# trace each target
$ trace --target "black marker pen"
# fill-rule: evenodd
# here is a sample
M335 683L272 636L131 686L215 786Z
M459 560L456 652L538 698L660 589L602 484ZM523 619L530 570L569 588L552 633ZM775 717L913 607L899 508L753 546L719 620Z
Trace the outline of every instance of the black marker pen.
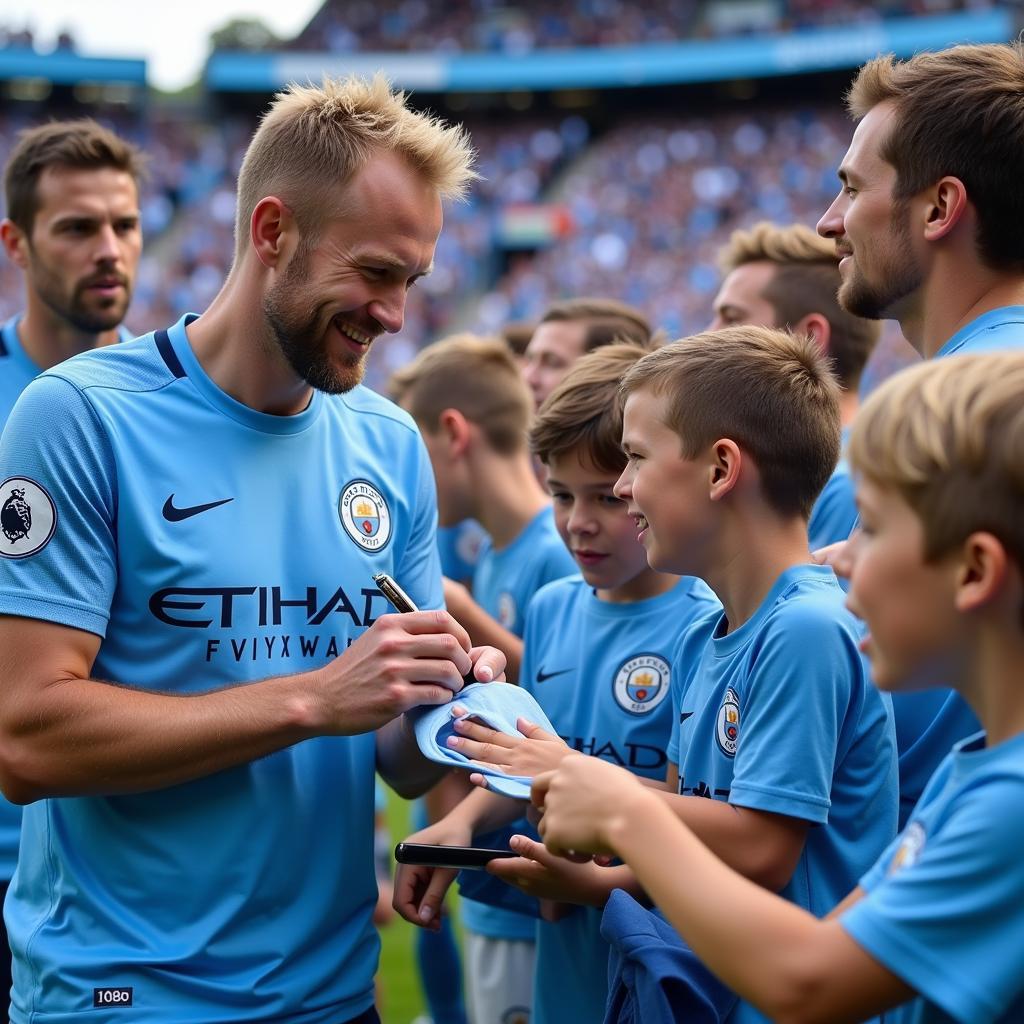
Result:
M373 574L372 579L382 594L393 606L400 613L415 612L419 610L412 600L392 577L385 573ZM468 685L478 682L474 675L473 668L463 678L464 684Z

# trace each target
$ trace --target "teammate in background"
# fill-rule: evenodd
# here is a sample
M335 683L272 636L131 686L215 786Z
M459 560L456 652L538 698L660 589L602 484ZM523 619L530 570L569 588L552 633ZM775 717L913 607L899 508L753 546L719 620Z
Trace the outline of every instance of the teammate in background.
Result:
M634 308L618 301L600 298L581 298L557 303L549 307L540 319L526 348L523 375L533 397L535 408L539 408L568 372L577 359L596 348L616 342L631 342L646 348L654 347L661 340L643 314Z
M531 324L521 321L516 321L505 324L500 330L499 336L509 348L515 358L520 370L525 370L526 364L526 350L536 328Z
M235 263L210 310L128 344L83 354L38 377L22 393L0 442L0 555L0 780L8 797L24 804L23 846L46 854L20 860L5 906L15 961L12 1021L120 1020L130 1004L154 1022L188 1019L293 1022L376 1021L373 838L373 768L406 795L428 786L439 774L419 753L401 713L416 705L448 702L467 671L486 681L503 671L500 652L472 649L466 632L443 610L391 616L370 575L386 570L426 609L441 608L433 480L420 437L406 414L359 385L367 352L380 334L401 329L407 288L430 268L446 196L459 195L474 172L464 133L409 110L381 76L290 88L276 98L247 150L239 178Z
M0 430L24 387L42 371L71 356L131 336L121 325L128 308L142 244L139 205L139 181L142 171L142 156L134 146L91 120L53 122L22 131L3 171L7 216L0 224L0 238L9 259L24 272L25 310L0 326ZM0 908L12 878L17 859L22 811L0 795ZM0 1000L6 1001L11 988L10 957L5 928L0 924Z
M800 224L781 226L762 221L749 230L735 231L718 255L725 277L714 301L714 317L710 329L743 324L786 328L797 334L808 334L828 357L841 389L840 412L844 443L859 405L860 377L880 334L880 324L849 313L839 305L836 294L841 282L835 246ZM807 527L811 551L847 538L856 522L853 481L843 454L815 504Z
M464 728L460 748L470 757L507 759L512 774L531 775L555 766L573 748L605 758L659 783L664 781L672 722L670 664L680 633L718 606L702 582L658 573L649 567L633 523L612 490L627 462L621 448L622 413L619 386L622 377L646 351L633 345L611 345L581 358L544 404L530 432L531 449L546 464L558 532L582 573L547 585L535 595L527 614L521 684L535 696L562 739L523 724L534 741L520 742L481 729L482 744L469 738L479 731ZM573 906L555 921L538 921L533 1024L602 1021L607 994L608 944L600 937L600 910L593 906ZM459 845L471 842L473 835L522 816L522 803L479 789L444 820L409 841ZM401 866L396 881L397 907L406 918L422 926L425 907L432 922L455 872ZM535 861L505 861L496 874L550 900L565 896L557 859L546 878ZM511 766L512 760L522 755L531 760Z
M694 950L718 975L777 1022L859 1021L879 1013L891 1024L1014 1024L1024 1018L1024 981L1019 956L1024 928L1024 882L1020 854L1024 837L1024 697L1020 675L1024 641L1020 611L1024 592L1024 538L1020 510L1024 497L1024 354L1003 352L916 366L894 376L869 399L855 424L850 446L863 528L851 545L850 605L869 627L866 645L876 683L886 690L922 685L941 667L984 722L985 731L957 745L941 764L900 838L887 849L847 898L823 921L750 885L722 862L627 773L585 758L566 758L557 772L536 781L533 797L545 808L540 827L550 848L611 852L625 859Z
M1018 43L956 47L898 62L890 56L875 59L862 67L847 96L849 112L859 122L839 170L842 189L818 225L819 234L832 240L841 259L839 301L856 316L897 320L906 339L925 358L1024 347L1024 240L1018 227L1024 220L1024 198L1018 184L1024 171L1024 46ZM976 717L958 693L934 688L928 692L899 694L894 699L900 759L901 824L905 821L935 769L956 742L980 728ZM845 574L841 544L819 555Z
M507 654L510 680L518 679L526 612L532 597L545 583L575 573L576 565L560 540L552 518L550 500L535 478L526 440L531 411L530 398L510 352L501 341L461 335L428 346L412 363L392 375L390 392L413 417L422 432L434 468L441 526L473 518L488 532L472 582L473 598L462 588L446 584L445 599L449 611L474 637L485 636ZM528 1013L531 1008L535 923L532 917L464 898L460 904L466 933L466 974L469 1018L472 1024L499 1024L512 1010Z
M506 652L509 680L518 681L526 606L538 588L547 582L575 572L576 565L560 540L551 517L551 500L534 476L526 441L531 412L529 396L516 371L513 357L501 341L461 334L426 347L415 360L392 375L389 387L393 398L413 416L423 434L437 481L440 526L444 527L473 517L487 533L472 580L472 599L464 588L446 585L445 598L449 610L471 633Z

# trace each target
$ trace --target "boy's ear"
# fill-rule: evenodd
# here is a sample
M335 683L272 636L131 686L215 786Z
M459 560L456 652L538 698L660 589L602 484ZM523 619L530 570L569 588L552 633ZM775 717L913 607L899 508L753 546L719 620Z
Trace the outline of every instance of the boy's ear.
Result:
M714 501L721 500L734 489L739 481L742 464L742 454L735 442L729 439L719 439L710 448L709 485L709 498Z
M1009 581L1011 564L1003 544L991 533L980 531L970 535L963 543L960 554L955 603L958 612L969 612L979 609L991 603L1000 596Z
M439 418L439 432L445 440L451 455L460 456L464 454L469 445L471 433L471 424L461 412L453 407L441 411Z

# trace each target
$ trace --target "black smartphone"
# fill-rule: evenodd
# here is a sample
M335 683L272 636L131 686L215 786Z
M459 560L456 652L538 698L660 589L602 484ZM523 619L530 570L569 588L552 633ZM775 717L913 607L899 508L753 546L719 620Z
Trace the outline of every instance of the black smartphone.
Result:
M394 853L395 859L400 864L420 865L458 869L483 869L491 860L513 858L519 855L510 850L469 847L420 844L403 842L396 845Z

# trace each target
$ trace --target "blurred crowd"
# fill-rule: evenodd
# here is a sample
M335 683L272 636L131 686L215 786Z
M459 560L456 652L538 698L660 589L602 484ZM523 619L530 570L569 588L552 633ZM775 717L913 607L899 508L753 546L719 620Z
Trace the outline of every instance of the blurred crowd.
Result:
M883 0L873 3L850 0L758 0L736 3L731 0L649 0L641 5L623 0L554 0L540 4L509 4L496 0L402 0L380 3L369 0L328 0L288 49L337 52L376 51L430 51L448 53L482 51L521 54L539 48L669 42L687 39L871 21L893 17L992 7L994 0Z
M720 278L715 255L732 230L764 219L813 224L837 190L835 169L849 139L849 123L838 106L776 109L759 106L741 114L628 121L596 137L580 116L467 124L479 153L480 179L465 202L449 205L432 275L420 281L411 296L404 331L381 348L372 364L372 383L378 383L425 344L459 327L494 332L510 321L534 321L552 300L588 294L620 299L641 309L673 338L705 328ZM142 206L146 245L127 326L139 332L170 323L184 310L204 310L224 278L233 254L234 180L254 123L239 115L204 124L168 119L108 119L112 128L141 145L150 156ZM503 249L498 227L502 211L518 204L542 204L563 212L566 232L537 249ZM0 316L7 317L21 306L20 277L6 260L0 268ZM0 118L0 160L23 122L9 116ZM895 343L896 359L906 358L901 343ZM883 346L878 358L885 360L893 346Z

